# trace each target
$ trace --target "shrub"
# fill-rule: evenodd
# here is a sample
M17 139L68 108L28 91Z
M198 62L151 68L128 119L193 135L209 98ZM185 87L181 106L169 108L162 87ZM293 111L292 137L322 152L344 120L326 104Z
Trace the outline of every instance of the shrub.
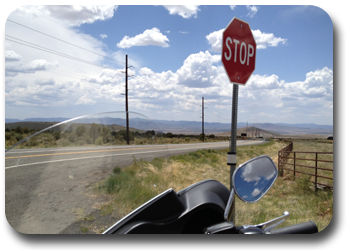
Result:
M12 135L10 134L12 133L5 133L5 140L10 140Z
M23 129L23 133L29 133L30 131L30 130L27 126Z
M85 133L86 129L83 125L79 125L81 126L78 126L75 132L78 137L84 136L82 135Z
M103 143L103 138L102 137L98 137L95 141L95 144L98 145L102 145Z
M113 174L117 174L121 173L121 168L116 166L113 170Z
M86 143L89 144L93 144L93 139L92 138L88 136L86 139Z
M169 134L168 132L165 136L168 138L173 138L175 136L173 134L169 132Z
M22 134L23 132L20 126L17 126L14 130L15 133Z
M17 141L21 141L23 139L23 135L21 134L17 134L17 132L14 136Z
M53 132L53 137L56 139L54 140L59 140L61 135L60 132Z

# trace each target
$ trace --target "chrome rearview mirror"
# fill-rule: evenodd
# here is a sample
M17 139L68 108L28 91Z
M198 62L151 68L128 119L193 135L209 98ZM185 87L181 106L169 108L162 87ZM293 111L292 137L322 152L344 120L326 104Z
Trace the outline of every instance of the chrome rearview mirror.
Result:
M232 177L232 181L234 190L236 194L241 200L245 202L252 203L256 202L262 198L267 192L271 187L276 180L278 171L276 166L272 160L269 156L264 155L252 159L240 165L235 171Z

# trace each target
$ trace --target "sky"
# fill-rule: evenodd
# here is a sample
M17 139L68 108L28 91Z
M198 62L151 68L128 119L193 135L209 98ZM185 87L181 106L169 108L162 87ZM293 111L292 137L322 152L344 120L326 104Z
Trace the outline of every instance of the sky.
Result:
M5 118L60 117L72 118L83 115L108 111L125 111L125 60L128 55L128 80L129 110L140 113L152 119L201 121L203 96L206 122L230 123L232 108L232 88L221 62L222 32L234 17L249 23L257 45L255 70L244 87L239 85L238 109L237 122L262 123L314 123L322 125L333 125L333 25L331 17L322 8L311 5L304 6L296 5L206 5L177 6L172 5L86 6L44 6L21 6L9 13L5 25Z

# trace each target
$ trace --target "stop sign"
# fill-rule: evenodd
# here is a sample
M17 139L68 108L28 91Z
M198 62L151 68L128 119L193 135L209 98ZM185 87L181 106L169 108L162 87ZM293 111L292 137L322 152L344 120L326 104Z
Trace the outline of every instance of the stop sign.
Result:
M256 53L256 43L248 23L234 17L223 32L222 47L222 57L221 59L224 66L226 72L231 83L245 85L251 75L255 69Z

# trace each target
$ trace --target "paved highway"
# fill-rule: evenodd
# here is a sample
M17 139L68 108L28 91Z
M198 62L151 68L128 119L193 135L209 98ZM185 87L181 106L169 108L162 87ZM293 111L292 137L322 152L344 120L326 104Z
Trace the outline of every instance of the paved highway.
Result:
M7 219L11 226L21 233L51 233L56 234L61 232L80 217L93 211L99 203L105 202L102 198L100 200L86 195L86 190L96 182L109 175L115 166L123 167L131 164L134 158L139 159L150 160L157 157L167 157L190 152L205 148L209 149L224 149L229 147L229 142L218 142L214 143L179 144L161 145L141 145L86 147L31 149L13 149L6 153L5 158L5 208ZM237 141L237 146L250 145L264 143L264 141L251 141Z

